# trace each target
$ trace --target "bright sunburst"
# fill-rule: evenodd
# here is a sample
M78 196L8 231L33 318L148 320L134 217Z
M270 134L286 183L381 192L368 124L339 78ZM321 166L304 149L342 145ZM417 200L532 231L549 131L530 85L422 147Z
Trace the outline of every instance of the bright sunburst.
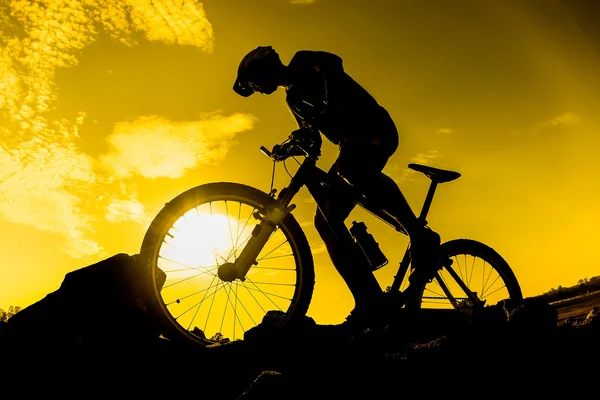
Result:
M171 231L172 237L168 237L166 241L169 245L163 247L163 258L179 265L182 268L170 269L168 279L181 279L203 272L213 277L216 272L216 267L221 264L233 254L235 248L238 235L232 231L232 226L236 225L238 221L232 221L232 217L217 213L211 214L192 209L176 221Z

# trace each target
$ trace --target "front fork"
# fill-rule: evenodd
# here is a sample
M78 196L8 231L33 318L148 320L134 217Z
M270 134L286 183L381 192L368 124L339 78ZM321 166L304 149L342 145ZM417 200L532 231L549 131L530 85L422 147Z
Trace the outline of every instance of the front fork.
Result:
M288 187L282 189L277 199L267 206L263 217L258 211L253 215L261 221L253 230L250 238L241 253L233 263L226 263L218 267L218 277L224 281L232 282L236 279L245 280L246 275L252 266L257 264L257 258L267 241L278 226L290 212L294 210L296 206L294 204L290 204L292 199L299 190L303 181L307 167L303 164L298 171Z
M278 226L289 213L297 207L291 203L293 198L304 184L311 173L314 169L316 158L304 161L292 179L287 187L282 189L278 196L272 203L268 205L264 213L264 218L258 211L253 215L261 221L254 229L248 242L234 263L226 263L220 266L217 272L219 278L227 282L232 282L237 279L246 280L246 275L252 266L258 264L256 260L262 249ZM271 196L276 192L272 191Z
M219 278L225 281L232 281L236 279L245 280L246 275L252 266L257 264L256 259L266 243L279 224L296 206L292 204L287 207L280 205L279 201L267 207L266 214L264 218L257 212L253 215L262 221L254 227L250 238L240 254L237 258L234 263L225 263L218 268L218 274Z

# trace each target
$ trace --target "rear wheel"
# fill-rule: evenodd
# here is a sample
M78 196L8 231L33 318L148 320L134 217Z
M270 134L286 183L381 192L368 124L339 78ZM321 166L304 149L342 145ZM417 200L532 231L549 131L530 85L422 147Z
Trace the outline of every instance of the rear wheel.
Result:
M517 303L523 300L522 291L514 273L506 261L492 248L480 242L468 239L456 239L441 244L440 251L443 260L448 261L432 281L426 284L418 291L421 295L413 305L419 308L448 309L470 309L480 307L496 305L503 300L510 300Z
M205 345L212 343L241 339L246 331L258 325L270 310L280 317L275 324L278 329L306 314L314 289L314 264L308 241L295 218L289 213L273 233L244 280L222 281L216 272L221 264L234 262L251 235L253 229L264 215L264 209L275 200L260 190L238 183L218 182L199 186L182 193L166 205L150 224L143 241L140 254L147 266L157 313L164 326L163 335L170 339Z

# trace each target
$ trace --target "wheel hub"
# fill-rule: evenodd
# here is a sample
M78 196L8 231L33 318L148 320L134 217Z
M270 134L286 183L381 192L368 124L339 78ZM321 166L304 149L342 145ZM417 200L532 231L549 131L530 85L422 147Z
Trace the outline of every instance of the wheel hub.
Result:
M238 278L243 280L243 277L238 276L237 265L234 263L227 262L219 266L217 272L218 277L222 280L226 282L232 282Z

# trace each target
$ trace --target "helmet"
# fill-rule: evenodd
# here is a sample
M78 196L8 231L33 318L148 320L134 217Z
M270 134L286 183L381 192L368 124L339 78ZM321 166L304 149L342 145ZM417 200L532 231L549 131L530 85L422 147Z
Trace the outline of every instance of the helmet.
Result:
M237 74L237 78L234 84L233 88L235 92L242 96L247 97L254 93L254 89L251 83L254 79L263 77L270 72L276 61L279 61L279 56L272 46L259 46L245 55L240 63Z

